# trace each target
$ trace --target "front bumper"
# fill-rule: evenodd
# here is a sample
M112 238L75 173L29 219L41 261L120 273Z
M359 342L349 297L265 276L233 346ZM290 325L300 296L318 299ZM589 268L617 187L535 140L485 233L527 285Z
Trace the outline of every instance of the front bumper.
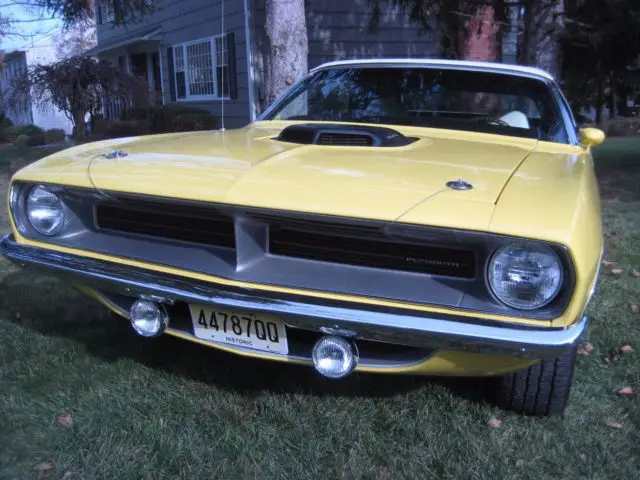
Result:
M221 287L211 283L158 273L151 270L18 244L11 236L5 236L0 243L0 253L10 260L24 267L36 267L46 272L60 276L71 282L100 290L133 297L146 296L164 302L210 303L231 309L277 314L289 327L307 330L341 334L363 339L416 347L531 358L556 357L579 342L588 322L586 315L568 328L510 326L497 322L478 321L472 324L467 317L451 315L436 315L411 309L382 307L285 294L271 295L247 289Z

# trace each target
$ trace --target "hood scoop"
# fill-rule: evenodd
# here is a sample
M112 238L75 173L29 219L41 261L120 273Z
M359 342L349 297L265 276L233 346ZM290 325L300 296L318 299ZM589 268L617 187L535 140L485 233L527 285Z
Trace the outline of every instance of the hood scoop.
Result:
M331 146L389 147L400 147L413 143L417 139L407 137L392 129L383 127L329 124L296 124L283 129L275 140L285 142L301 144Z

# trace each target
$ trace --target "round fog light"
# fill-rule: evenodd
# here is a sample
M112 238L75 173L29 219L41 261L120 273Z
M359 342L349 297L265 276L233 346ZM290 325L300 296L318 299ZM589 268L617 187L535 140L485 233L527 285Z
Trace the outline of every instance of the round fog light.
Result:
M358 355L357 348L353 342L337 336L324 336L315 343L312 353L312 358L315 369L324 376L331 378L340 378L346 376L354 370L358 362Z
M160 335L164 332L168 325L168 316L164 308L160 305L154 302L146 300L137 300L132 306L130 310L130 318L133 329L140 335L144 337L152 337Z

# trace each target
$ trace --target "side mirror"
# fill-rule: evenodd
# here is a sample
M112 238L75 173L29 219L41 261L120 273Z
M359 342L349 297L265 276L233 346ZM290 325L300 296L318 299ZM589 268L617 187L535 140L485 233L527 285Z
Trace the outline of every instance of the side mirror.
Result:
M580 141L584 146L589 147L598 145L602 143L605 139L605 134L602 130L595 128L583 128L579 130L580 136Z

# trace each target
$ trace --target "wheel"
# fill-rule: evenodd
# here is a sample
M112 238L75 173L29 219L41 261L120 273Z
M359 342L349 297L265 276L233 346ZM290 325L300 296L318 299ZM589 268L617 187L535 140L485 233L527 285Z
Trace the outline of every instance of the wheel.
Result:
M570 392L576 356L576 347L555 358L545 359L534 365L514 373L496 378L495 400L498 405L504 408L528 415L542 416L557 415L562 415L567 404Z

